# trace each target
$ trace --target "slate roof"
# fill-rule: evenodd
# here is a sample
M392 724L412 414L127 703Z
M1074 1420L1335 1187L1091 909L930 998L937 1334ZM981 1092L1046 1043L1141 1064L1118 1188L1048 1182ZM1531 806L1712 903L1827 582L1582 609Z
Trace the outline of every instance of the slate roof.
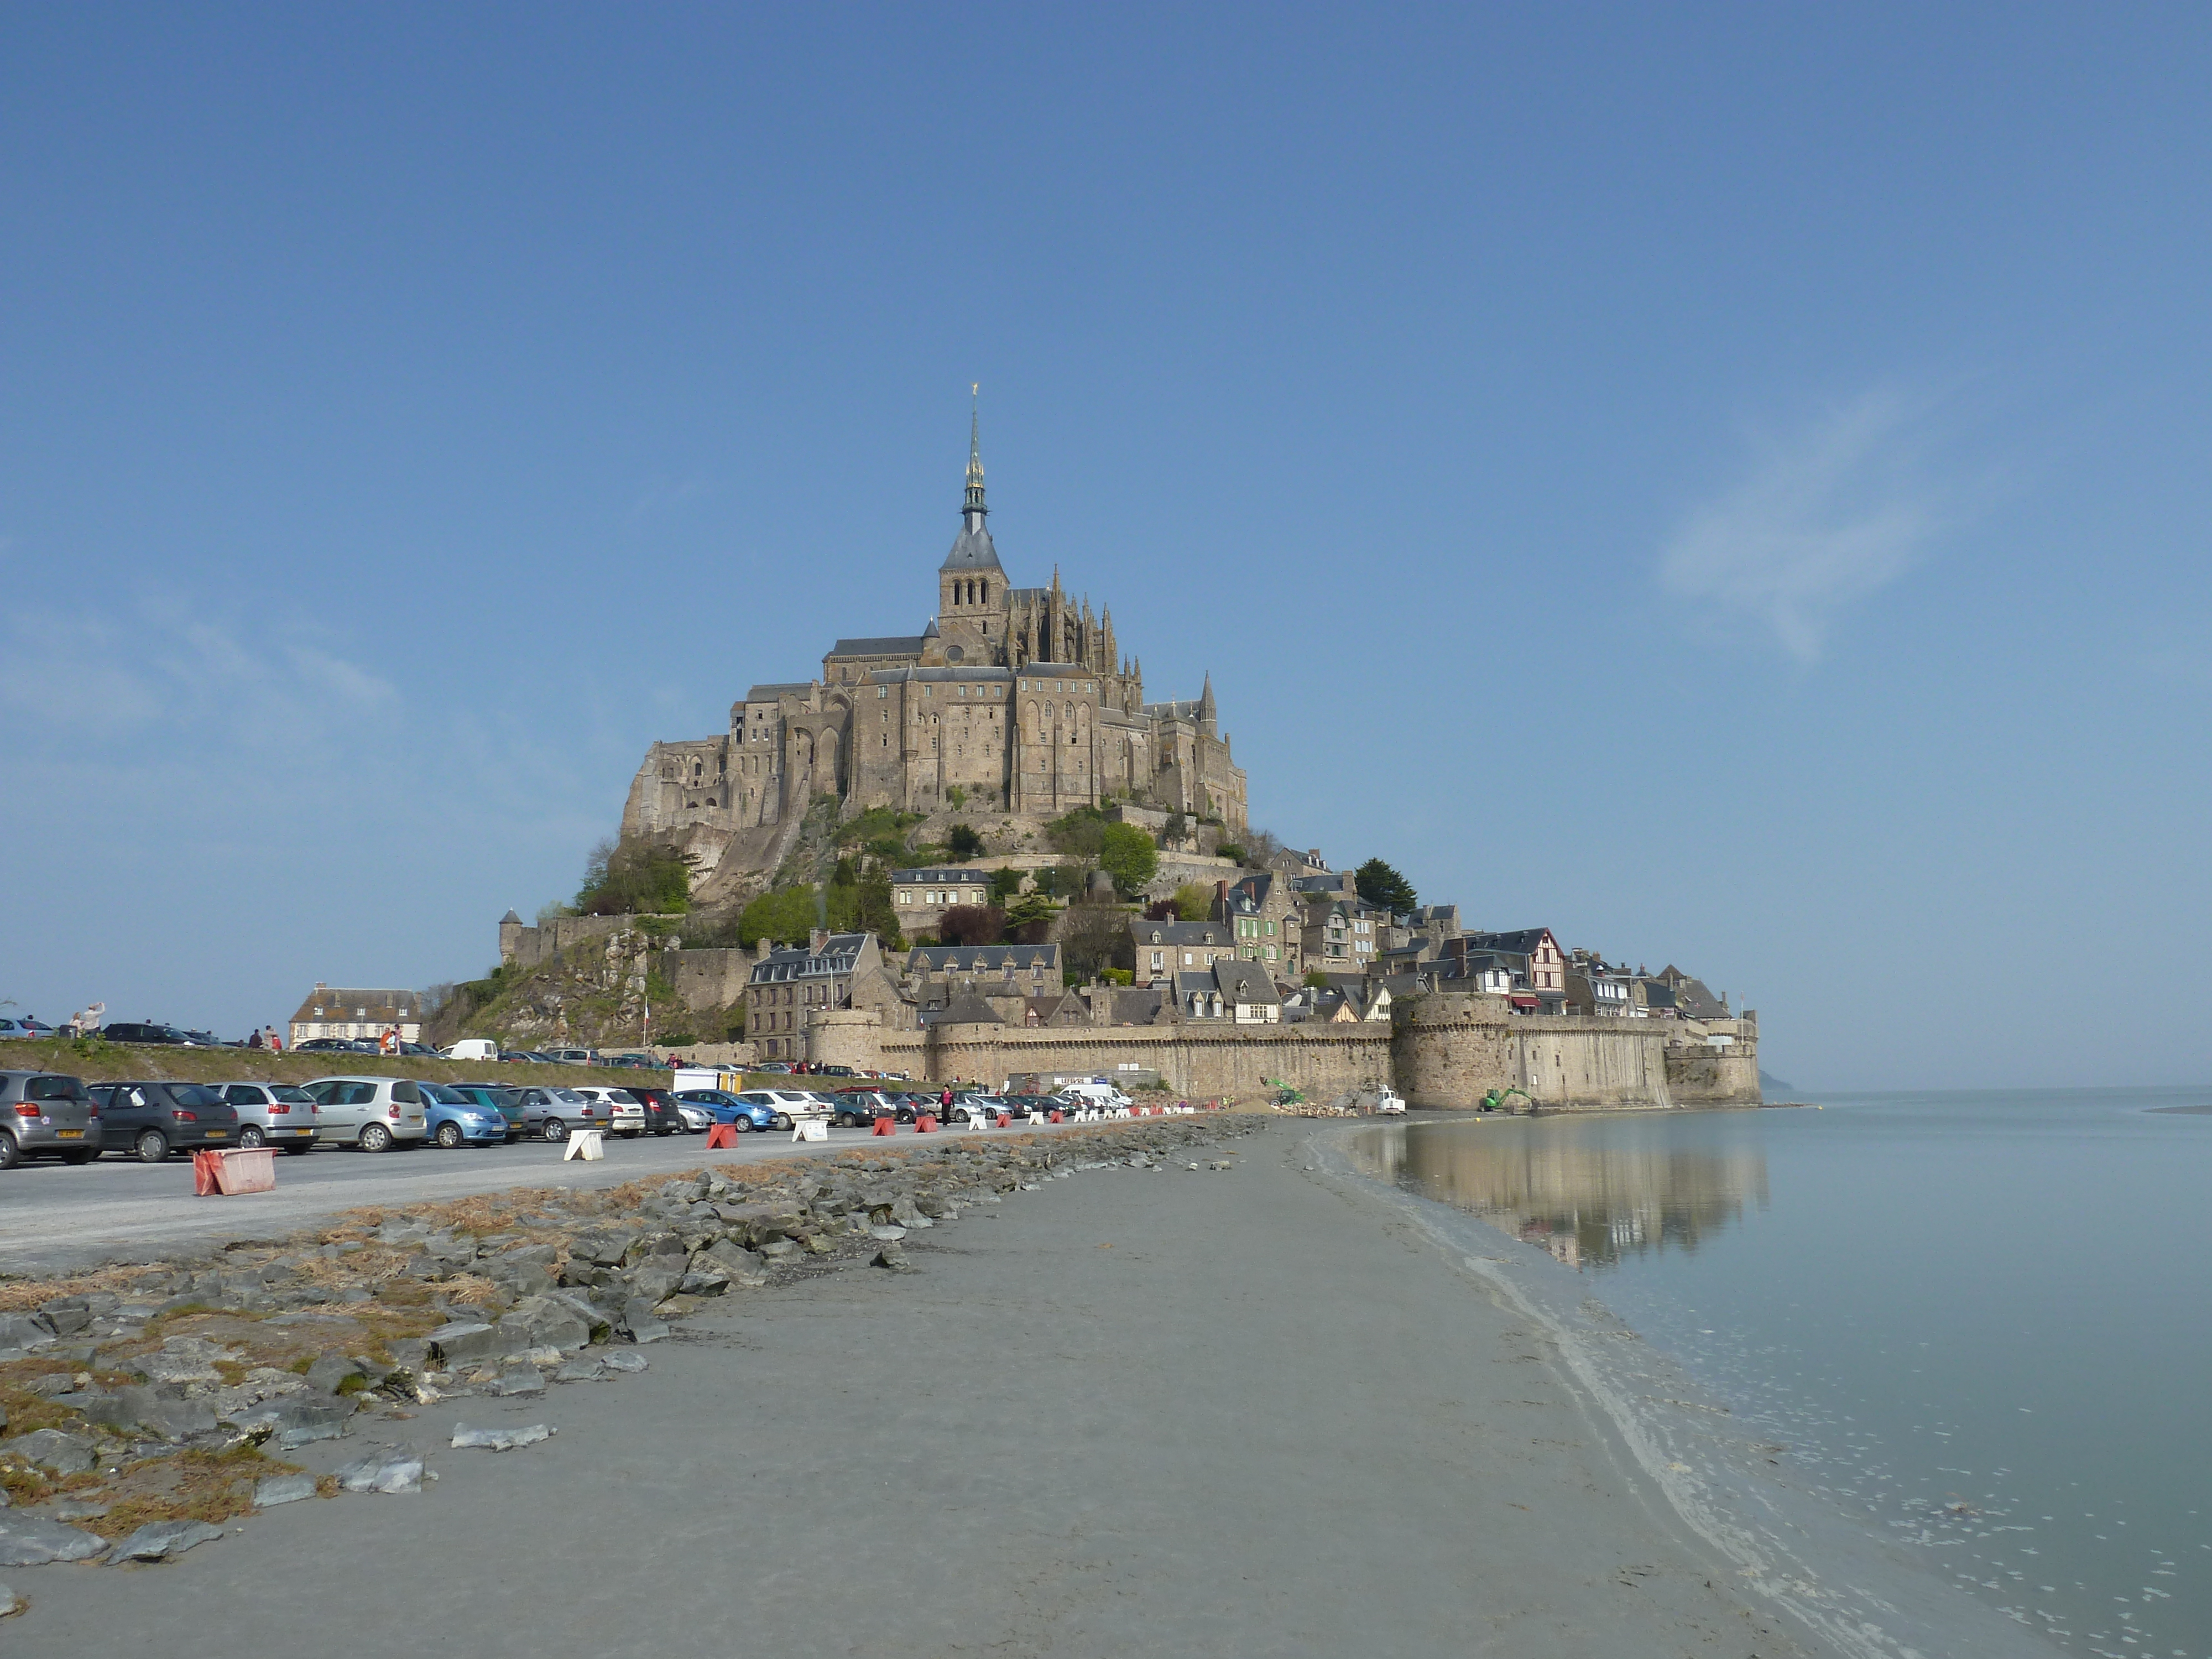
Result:
M1005 1024L1001 1016L980 996L970 992L953 999L944 1009L927 1017L930 1024Z
M911 636L887 636L838 640L825 654L825 658L867 657L896 655L921 655L924 646L924 635Z
M387 1024L419 1021L425 1014L420 994L411 989L344 988L318 986L309 993L292 1018L293 1021L369 1021Z
M984 665L943 666L909 665L871 671L869 684L887 684L910 682L1004 681L1012 679L1013 672L1003 668Z
M1548 931L1546 927L1539 927L1501 933L1471 933L1462 935L1468 942L1470 947L1500 951L1526 957L1534 953Z
M510 908L501 919L500 925L503 926L510 924L520 925L521 919L514 909Z
M854 972L861 951L870 935L864 933L830 935L822 952L795 947L774 951L751 968L750 984L781 983L829 977Z
M1129 923L1133 942L1140 947L1159 944L1163 948L1199 946L1231 947L1232 933L1228 923L1207 921L1157 921L1137 918Z
M1010 967L1020 971L1035 968L1055 974L1060 969L1060 946L1054 943L1040 945L916 945L908 954L909 972L1001 974Z
M1280 999L1273 979L1260 964L1240 959L1226 959L1215 963L1212 975L1225 1000L1232 1004L1279 1005Z
M757 684L750 687L747 692L745 701L750 702L775 702L784 694L804 695L811 690L811 683L779 683Z
M890 877L894 884L988 884L992 872L963 867L918 867L894 871Z
M988 529L978 524L973 528L963 527L940 567L941 571L988 570L1003 572Z
M1725 1019L1730 1017L1724 1005L1701 981L1694 977L1685 977L1674 988L1675 1004L1681 1013L1693 1019L1703 1020Z

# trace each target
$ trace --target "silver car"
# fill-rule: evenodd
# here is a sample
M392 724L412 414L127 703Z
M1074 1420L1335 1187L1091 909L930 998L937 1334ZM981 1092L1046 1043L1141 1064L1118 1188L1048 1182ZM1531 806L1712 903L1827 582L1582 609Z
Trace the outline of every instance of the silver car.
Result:
M377 1076L341 1076L318 1079L304 1086L317 1105L317 1139L374 1152L385 1152L396 1144L421 1144L427 1135L425 1109L418 1086L411 1080Z
M243 1082L211 1085L238 1111L238 1144L242 1146L279 1146L289 1154L296 1155L310 1152L318 1137L318 1108L314 1097L299 1086L283 1084Z
M0 1169L11 1169L27 1158L56 1155L71 1164L86 1164L99 1156L100 1144L97 1113L82 1081L76 1077L34 1071L12 1070L0 1073Z
M565 1088L531 1085L520 1090L524 1134L541 1136L550 1141L563 1141L574 1129L606 1129L609 1126L609 1109L598 1104L583 1092Z

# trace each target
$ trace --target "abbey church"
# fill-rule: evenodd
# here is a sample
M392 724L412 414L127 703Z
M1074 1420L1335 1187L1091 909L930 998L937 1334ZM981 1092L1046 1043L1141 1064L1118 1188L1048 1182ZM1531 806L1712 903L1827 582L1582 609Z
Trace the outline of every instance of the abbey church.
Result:
M1246 821L1246 782L1219 728L1210 677L1195 700L1146 702L1140 660L1121 656L1110 616L1064 593L1056 569L1048 586L1015 587L1007 580L988 531L979 426L973 423L961 529L938 570L934 613L919 635L839 639L824 655L817 679L754 685L731 709L728 731L708 738L654 743L636 775L624 810L623 832L675 838L696 855L701 872L773 870L816 797L834 793L846 816L880 805L929 815L947 810L1049 818L1110 796L1242 829Z

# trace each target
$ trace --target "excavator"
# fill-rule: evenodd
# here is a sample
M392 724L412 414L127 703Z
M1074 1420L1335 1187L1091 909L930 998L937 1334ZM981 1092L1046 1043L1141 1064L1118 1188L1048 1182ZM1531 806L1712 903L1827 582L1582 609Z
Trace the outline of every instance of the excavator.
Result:
M1480 1103L1480 1109L1486 1111L1502 1110L1512 1110L1505 1103L1512 1096L1519 1096L1527 1104L1526 1110L1532 1115L1537 1110L1537 1103L1533 1097L1519 1088L1509 1086L1504 1089L1493 1089L1487 1092Z

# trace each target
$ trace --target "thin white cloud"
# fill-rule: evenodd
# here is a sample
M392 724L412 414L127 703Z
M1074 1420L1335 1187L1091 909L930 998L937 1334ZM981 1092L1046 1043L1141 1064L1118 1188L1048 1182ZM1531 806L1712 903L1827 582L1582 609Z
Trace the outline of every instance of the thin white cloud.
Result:
M1781 646L1802 662L1816 660L1838 613L1895 580L1922 556L1943 524L1935 493L1920 475L1926 444L1926 408L1891 392L1866 394L1788 439L1763 438L1749 477L1690 515L1664 549L1660 576L1669 591L1734 615L1748 615L1771 630Z

